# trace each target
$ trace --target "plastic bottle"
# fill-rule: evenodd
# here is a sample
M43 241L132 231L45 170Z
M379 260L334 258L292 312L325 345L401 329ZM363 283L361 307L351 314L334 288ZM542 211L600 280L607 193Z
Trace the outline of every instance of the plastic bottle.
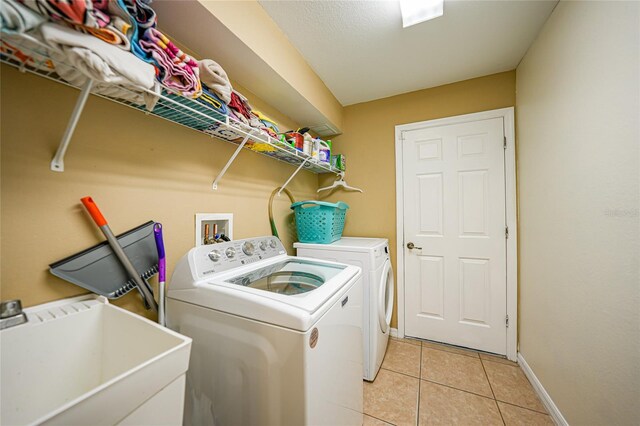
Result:
M313 139L308 133L305 133L304 136L303 149L303 153L309 155L310 157L312 153Z
M311 155L314 160L318 161L319 159L320 143L323 142L321 139L317 138L313 140L312 152Z
M319 145L319 158L320 162L328 163L330 162L331 152L331 141L329 140L327 141L320 141Z
M330 159L331 166L338 169L342 171L346 171L346 156L343 154L338 154L331 156L331 161Z

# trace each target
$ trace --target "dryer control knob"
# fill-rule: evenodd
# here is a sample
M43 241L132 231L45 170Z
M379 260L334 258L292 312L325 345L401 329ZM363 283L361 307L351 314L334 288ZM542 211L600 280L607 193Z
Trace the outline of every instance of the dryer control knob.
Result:
M276 243L275 239L271 239L269 242L270 247L272 248L276 248Z
M230 259L234 257L236 253L235 249L232 247L228 247L225 251L225 256L226 254L227 258L231 258Z
M263 241L260 241L259 246L262 251L266 251L267 246L267 242L265 240L261 240Z
M208 257L214 262L215 262L219 261L221 257L221 253L217 250L213 250L208 253Z
M242 247L242 251L247 255L250 256L254 253L255 249L254 245L252 242L246 241L248 242L243 243Z

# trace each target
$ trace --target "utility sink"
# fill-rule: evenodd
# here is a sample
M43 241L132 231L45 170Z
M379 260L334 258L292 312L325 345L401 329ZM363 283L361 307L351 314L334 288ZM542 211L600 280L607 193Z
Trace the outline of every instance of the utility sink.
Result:
M28 323L0 331L0 425L44 424L51 425L143 425L182 424L185 382L192 340L139 316L109 304L107 299L99 296L76 297L26 309Z

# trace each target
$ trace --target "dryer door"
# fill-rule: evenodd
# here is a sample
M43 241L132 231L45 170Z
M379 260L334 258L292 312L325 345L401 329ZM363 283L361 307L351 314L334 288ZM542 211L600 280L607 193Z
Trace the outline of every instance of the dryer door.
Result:
M394 303L394 278L390 260L388 258L384 264L381 275L379 279L378 298L378 316L380 328L383 333L387 333L389 329Z

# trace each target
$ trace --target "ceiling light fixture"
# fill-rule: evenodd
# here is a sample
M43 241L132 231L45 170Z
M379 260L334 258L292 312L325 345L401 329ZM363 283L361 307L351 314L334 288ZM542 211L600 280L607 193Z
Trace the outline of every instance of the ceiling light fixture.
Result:
M443 4L444 0L400 0L400 4L403 24L403 29L441 16L443 15Z

